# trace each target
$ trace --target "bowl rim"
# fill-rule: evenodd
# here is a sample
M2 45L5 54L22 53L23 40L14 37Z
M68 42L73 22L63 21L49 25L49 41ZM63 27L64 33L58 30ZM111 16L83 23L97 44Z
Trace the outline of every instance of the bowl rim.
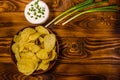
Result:
M46 72L47 72L53 68L58 58L59 54L59 45L57 37L56 38L56 44L55 42L56 47L56 51L57 55L55 59L52 61L50 61L50 65L49 65L48 69L44 70L37 70L39 71L35 70L31 75L35 75L42 74ZM14 65L17 67L17 61L15 58L14 52L12 50L12 46L15 42L13 40L14 36L13 36L11 41L9 50L11 57L11 59ZM22 31L26 28L34 28L38 26L27 26L29 27L25 27L18 31L15 35L16 35L21 31ZM53 31L48 28L44 27L46 29L51 33L55 34L56 35ZM17 70L21 73L18 69L18 67ZM23 74L23 73L22 72L22 74Z

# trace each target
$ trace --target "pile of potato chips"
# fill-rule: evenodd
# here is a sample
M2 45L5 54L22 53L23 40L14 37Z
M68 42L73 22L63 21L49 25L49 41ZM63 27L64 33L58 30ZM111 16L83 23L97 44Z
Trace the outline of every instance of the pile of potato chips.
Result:
M47 70L50 64L50 60L51 61L55 60L57 56L56 47L56 36L52 33L51 33L45 28L41 26L38 26L34 28L26 28L18 33L19 34L15 35L13 40L14 42L12 46L12 50L14 54L17 61L17 66L19 71L25 75L29 75L33 73L34 71L43 70Z

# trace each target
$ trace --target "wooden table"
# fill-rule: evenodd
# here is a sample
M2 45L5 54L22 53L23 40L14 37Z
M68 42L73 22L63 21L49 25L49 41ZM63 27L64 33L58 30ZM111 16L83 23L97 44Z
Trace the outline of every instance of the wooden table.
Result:
M53 68L49 71L43 74L32 76L26 76L19 73L16 66L12 62L9 50L12 38L18 31L25 27L33 25L28 22L27 21L24 16L23 12L26 4L27 4L32 0L0 0L0 80L120 80L120 16L119 12L98 12L86 14L81 16L64 26L61 25L61 23L55 26L50 27L50 28L56 35L58 39L60 49L59 56L57 62ZM44 0L48 5L50 9L50 15L49 20L45 23L47 23L62 12L76 4L80 2L83 2L85 0ZM109 0L109 5L115 4L120 5L120 0ZM95 0L98 1L102 1L100 0Z

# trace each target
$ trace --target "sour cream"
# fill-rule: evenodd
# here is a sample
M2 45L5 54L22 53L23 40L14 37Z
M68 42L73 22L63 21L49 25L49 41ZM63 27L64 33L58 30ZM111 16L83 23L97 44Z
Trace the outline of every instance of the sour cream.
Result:
M28 21L33 24L40 24L45 23L49 16L49 9L46 3L40 0L35 0L31 1L28 5L26 5L24 12L25 17L27 20Z

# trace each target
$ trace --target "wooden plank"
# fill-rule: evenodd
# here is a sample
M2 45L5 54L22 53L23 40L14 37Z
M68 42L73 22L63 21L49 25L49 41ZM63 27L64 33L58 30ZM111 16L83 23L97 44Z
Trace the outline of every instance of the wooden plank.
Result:
M47 80L46 77L46 75L40 74L42 75L30 76L26 76L22 74L19 72L18 71L15 65L10 63L0 63L0 80ZM7 65L7 66L6 67L6 65Z
M26 5L27 4L32 0L25 0L27 1L23 0L16 0L18 1L14 0L1 0L0 3L3 5L0 5L0 12L6 12L10 11L8 12L20 11L24 11L24 9ZM46 3L48 6L51 12L52 11L64 11L78 3L85 1L83 0L71 0L73 1L69 0L50 0L52 1L48 0L43 0L45 3L46 1ZM109 0L109 4L118 4L119 6L119 0ZM99 1L103 1L101 0L95 0L96 2ZM65 4L67 5L64 5Z
M84 15L79 17L75 20L72 21L74 22L67 24L69 25L62 26L60 24L62 23L57 24L60 25L60 26L55 26L50 28L59 36L64 37L68 36L66 37L72 37L74 35L76 37L89 37L93 36L98 37L104 37L102 36L108 37L106 36L110 37L113 36L115 37L120 36L119 33L120 26L118 25L119 23L119 12L118 14L116 13L109 13L109 14L108 16L106 11L105 13L93 13ZM12 36L17 32L23 28L30 25L33 25L28 22L27 21L24 16L22 12L18 13L20 12L14 12L12 13L2 13L1 12L0 17L1 15L0 20L1 18L0 23L1 23L0 26L0 30L2 34L0 34L1 38L3 35L4 37L7 36ZM47 22L47 23L52 19L54 15L51 12L50 18ZM61 13L56 13L55 17L56 16ZM74 24L78 24L77 26ZM115 16L117 15L118 17ZM94 22L94 26L93 24ZM44 23L43 25L45 25Z
M9 12L20 11L24 11L24 9L27 3L28 5L28 3L32 1L30 0L25 1L23 0L16 0L18 1L14 0L4 0L6 1L2 0L0 2L1 3L3 4L0 6L0 12L4 12L2 11L6 12L11 11ZM64 0L53 0L51 1L47 0L43 0L45 3L46 1L46 3L51 11L64 11L70 7L71 7L79 2L76 3L76 1ZM84 1L79 1L82 2ZM62 5L65 4L67 5Z
M118 61L119 63L120 57L119 58L120 49L119 51L120 47L120 38L100 38L102 37L97 38L93 37L95 38L89 38L81 37L77 38L73 37L75 38L59 38L58 40L60 47L59 45L60 49L60 60L65 62L72 63L80 63L82 62L87 58L86 62L83 63L86 63L87 62L91 63L91 59L93 63L94 62L96 63L100 61L104 63L104 62L107 63L107 62L110 63L112 59L114 61L111 63L116 63ZM1 55L0 53L1 58L0 58L2 62L2 59L10 57L10 50L11 38L0 38L0 49ZM75 59L73 60L71 62L71 59Z
M24 14L23 12L9 12L11 13L7 12L3 12L5 13L1 13L0 16L0 33L1 31L0 37L10 37L14 35L20 30L25 27L32 26L36 26L30 23L25 19ZM50 17L51 18L47 21L47 24L49 20L50 21L55 15L61 14L59 12L54 14L51 13ZM45 25L44 23L43 25Z

